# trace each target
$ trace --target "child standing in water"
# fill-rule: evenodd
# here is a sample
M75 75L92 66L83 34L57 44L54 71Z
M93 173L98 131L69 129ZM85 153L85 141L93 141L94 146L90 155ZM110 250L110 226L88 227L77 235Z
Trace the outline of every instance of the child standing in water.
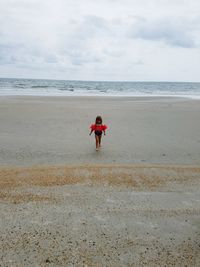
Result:
M96 151L98 151L101 146L101 142L102 132L103 134L103 131L105 136L105 131L107 128L107 126L102 124L102 120L101 116L97 116L95 122L95 124L92 124L90 127L91 131L89 135L91 135L93 131L95 132L96 146Z

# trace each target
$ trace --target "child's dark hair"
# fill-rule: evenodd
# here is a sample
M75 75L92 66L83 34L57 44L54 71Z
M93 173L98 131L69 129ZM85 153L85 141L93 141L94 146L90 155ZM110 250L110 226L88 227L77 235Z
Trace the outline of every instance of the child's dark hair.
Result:
M97 116L96 119L95 123L98 124L102 124L102 120L101 116Z

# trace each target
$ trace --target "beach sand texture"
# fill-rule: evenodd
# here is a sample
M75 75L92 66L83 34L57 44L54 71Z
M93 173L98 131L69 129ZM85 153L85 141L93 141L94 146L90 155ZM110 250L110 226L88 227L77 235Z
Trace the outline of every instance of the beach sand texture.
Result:
M159 98L67 97L24 97L0 97L0 118L1 122L0 149L0 259L1 266L110 266L200 266L200 144L199 129L200 102L182 98ZM109 127L107 134L103 139L103 147L99 152L95 151L94 137L89 137L89 126L98 114L103 116L104 121Z
M28 166L46 164L80 164L97 163L135 163L186 164L200 164L200 159L199 155L200 147L200 126L199 122L200 108L199 101L175 98L148 98L90 97L0 97L0 113L1 129L0 142L1 146L0 151L0 165L23 165ZM98 114L102 115L103 122L107 124L109 128L106 137L103 136L103 148L100 154L95 152L94 145L94 137L89 135L89 127L94 121Z

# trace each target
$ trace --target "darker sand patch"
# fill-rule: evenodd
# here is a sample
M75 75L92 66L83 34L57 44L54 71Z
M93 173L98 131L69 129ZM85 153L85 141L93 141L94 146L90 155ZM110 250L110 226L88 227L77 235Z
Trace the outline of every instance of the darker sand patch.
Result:
M0 167L0 198L6 200L10 199L11 202L30 201L41 201L51 199L47 196L37 196L39 195L21 193L17 195L13 195L12 192L17 188L24 187L45 186L57 186L79 184L92 186L95 185L121 187L126 187L131 188L136 191L145 191L166 190L173 191L176 186L181 184L182 186L187 185L194 186L200 184L200 167L192 166L174 166L152 165L88 165L84 166L50 166L28 167L14 168L16 167Z
M3 201L14 203L12 204L17 204L25 202L32 202L32 201L36 202L45 201L49 201L47 202L54 200L54 198L47 196L43 195L45 196L34 194L33 194L25 192L20 193L16 192L12 192L14 191L12 190L5 191L7 192L1 190L0 193L0 199L5 200Z
M145 165L141 166L133 165L96 165L92 166L55 166L11 168L1 167L0 170L0 188L8 188L22 186L50 186L81 183L82 184L98 184L114 186L123 186L132 187L136 189L144 188L148 189L153 189L171 182L184 183L182 182L189 183L197 181L200 181L200 167L186 166L175 166Z

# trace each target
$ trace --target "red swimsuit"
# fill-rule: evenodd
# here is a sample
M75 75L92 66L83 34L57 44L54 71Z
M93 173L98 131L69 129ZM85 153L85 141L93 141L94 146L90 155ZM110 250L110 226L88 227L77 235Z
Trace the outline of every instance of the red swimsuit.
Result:
M106 125L99 124L101 125L95 124L93 124L90 126L91 130L98 131L104 131L108 128L107 127Z
M104 131L108 128L107 127L106 125L98 124L93 124L90 126L91 130L95 131L95 135L100 136L102 135L102 131Z

